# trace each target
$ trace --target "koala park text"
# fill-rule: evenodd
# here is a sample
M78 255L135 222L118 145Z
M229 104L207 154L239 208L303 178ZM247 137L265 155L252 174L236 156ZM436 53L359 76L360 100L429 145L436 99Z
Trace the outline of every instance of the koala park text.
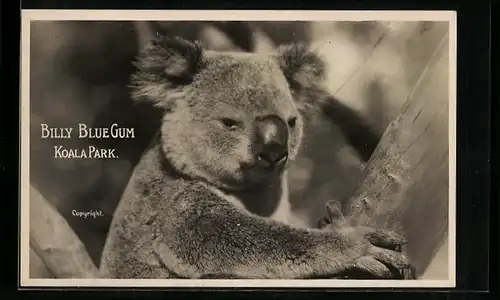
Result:
M108 127L93 128L80 122L76 127L52 127L47 124L43 123L41 125L41 139L72 139L75 132L78 139L134 139L135 135L134 128L121 127L115 123ZM116 149L106 148L99 148L93 145L89 145L83 148L67 148L62 145L54 145L54 158L71 159L114 159L119 158L115 152Z

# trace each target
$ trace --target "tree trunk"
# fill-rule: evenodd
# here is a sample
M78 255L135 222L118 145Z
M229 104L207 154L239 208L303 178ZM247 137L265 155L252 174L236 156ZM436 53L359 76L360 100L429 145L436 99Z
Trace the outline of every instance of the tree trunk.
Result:
M47 268L44 262L38 255L32 247L30 247L29 266L30 274L30 278L36 279L53 278L53 276L49 270Z
M408 254L415 264L417 276L421 276L425 271L440 248L444 247L448 239L449 179L449 137L448 133L449 109L449 59L448 36L446 36L428 64L414 90L403 107L401 113L388 127L366 167L364 179L346 206L346 214L359 223L394 230L404 235L408 241L407 248ZM448 255L444 255L444 259L437 256L438 261L433 262L434 267L445 271L441 279L448 279Z
M70 227L66 221L57 211L35 188L31 187L30 196L30 278L45 278L49 277L62 278L96 278L98 273L97 269L91 260L83 244Z

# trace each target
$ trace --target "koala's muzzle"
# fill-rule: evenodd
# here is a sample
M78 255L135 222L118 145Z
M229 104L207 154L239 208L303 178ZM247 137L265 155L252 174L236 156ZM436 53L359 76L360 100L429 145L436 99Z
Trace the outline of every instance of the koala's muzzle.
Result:
M258 167L273 169L276 167L282 166L287 161L288 155L288 142L289 134L287 125L280 117L272 115L271 116L267 116L258 120L256 124L256 142L255 147L256 159Z

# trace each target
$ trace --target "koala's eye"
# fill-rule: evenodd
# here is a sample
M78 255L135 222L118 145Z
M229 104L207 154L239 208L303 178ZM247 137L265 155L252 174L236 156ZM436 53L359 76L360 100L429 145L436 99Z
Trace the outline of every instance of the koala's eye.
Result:
M226 127L230 129L235 129L239 126L239 122L233 119L227 118L223 118L220 120L222 124Z
M296 124L297 118L295 117L293 117L289 119L287 123L289 124L287 125L291 128L294 128Z

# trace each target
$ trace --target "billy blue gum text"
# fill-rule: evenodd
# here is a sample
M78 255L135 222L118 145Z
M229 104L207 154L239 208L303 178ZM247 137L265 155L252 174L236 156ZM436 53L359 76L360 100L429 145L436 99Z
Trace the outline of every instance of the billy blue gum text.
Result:
M72 134L74 133L74 129L76 129L77 138L82 139L131 139L135 138L134 128L119 127L119 124L114 123L109 127L105 127L91 128L85 124L79 123L76 128L71 127L52 127L46 124L41 124L41 139L68 139L72 138Z

